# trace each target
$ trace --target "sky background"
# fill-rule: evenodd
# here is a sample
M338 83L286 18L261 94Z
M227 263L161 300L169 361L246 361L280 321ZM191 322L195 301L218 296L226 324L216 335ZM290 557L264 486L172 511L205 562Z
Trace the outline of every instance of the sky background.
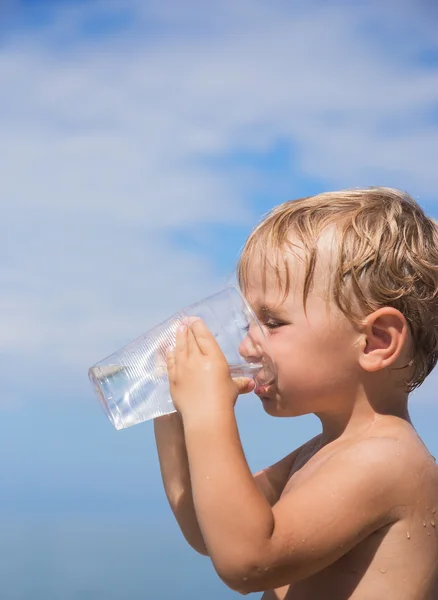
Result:
M272 206L288 199L349 186L384 185L407 189L431 215L438 217L438 37L438 7L430 0L341 1L303 0L86 0L0 0L0 377L0 578L4 600L53 600L222 599L238 597L220 582L209 562L186 546L167 505L161 483L151 421L116 433L102 411L86 379L88 367L184 306L218 290L233 273L239 251L251 229ZM236 412L249 465L255 470L267 466L319 431L313 415L293 420L275 420L264 414L254 394L240 399ZM434 373L412 397L411 410L415 425L432 453L438 455L438 373Z

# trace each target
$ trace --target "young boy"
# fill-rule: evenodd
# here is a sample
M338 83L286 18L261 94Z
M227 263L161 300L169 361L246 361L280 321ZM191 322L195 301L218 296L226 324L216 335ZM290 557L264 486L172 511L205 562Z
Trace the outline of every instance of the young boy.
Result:
M272 211L250 236L242 252L238 270L240 286L266 329L276 370L275 384L256 390L268 415L286 417L315 413L323 424L321 434L253 477L242 450L233 409L238 395L254 390L254 383L247 379L231 380L225 359L213 337L200 319L179 330L175 349L167 355L172 397L178 412L155 420L155 431L164 485L172 509L187 541L200 553L210 556L217 573L229 587L243 594L264 590L263 600L436 600L438 596L438 468L414 429L407 408L409 393L423 382L438 360L438 227L408 195L386 187L327 193L283 204Z

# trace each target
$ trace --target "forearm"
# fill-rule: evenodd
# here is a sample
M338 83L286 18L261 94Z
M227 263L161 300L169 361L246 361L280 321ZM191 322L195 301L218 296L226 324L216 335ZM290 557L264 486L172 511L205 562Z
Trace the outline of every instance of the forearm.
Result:
M187 542L200 553L207 554L205 545L197 519L193 502L192 491L182 420L178 412L154 419L154 429L162 479L166 495L173 513Z
M257 487L244 455L233 410L231 409L218 414L202 415L191 415L184 418L184 427L194 504L201 531L211 558L218 571L231 572L236 564L237 571L246 559L250 564L253 557L263 554L261 550L269 541L274 524L272 511L268 501Z

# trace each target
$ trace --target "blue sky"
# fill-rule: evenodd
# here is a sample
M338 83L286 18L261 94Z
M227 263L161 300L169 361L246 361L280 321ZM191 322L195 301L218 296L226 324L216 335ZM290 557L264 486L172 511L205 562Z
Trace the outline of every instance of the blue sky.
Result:
M434 25L437 10L429 1L391 0L385 2L221 1L90 0L82 2L8 0L0 7L0 180L2 252L0 256L0 372L3 388L0 404L0 496L2 509L1 576L10 599L101 598L190 598L200 590L214 600L234 596L218 582L208 562L185 546L167 508L159 476L151 422L117 433L107 421L88 385L87 367L183 306L217 290L233 271L240 246L263 213L286 199L349 186L386 185L407 189L431 215L438 217L438 44ZM254 395L242 399L237 410L244 446L252 469L271 463L318 431L314 417L279 422L264 415ZM433 453L438 453L436 431L438 375L434 372L410 403L415 424ZM172 573L172 579L160 585L161 572Z

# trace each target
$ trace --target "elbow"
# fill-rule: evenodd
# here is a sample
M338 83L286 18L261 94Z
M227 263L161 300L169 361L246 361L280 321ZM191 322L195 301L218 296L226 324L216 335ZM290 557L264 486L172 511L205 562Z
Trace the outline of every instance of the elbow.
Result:
M246 576L239 577L236 573L223 573L217 570L216 569L217 574L225 585L232 590L242 595L244 595L263 590L254 589L254 587Z
M265 588L260 588L257 586L251 585L249 581L241 580L241 581L233 579L228 578L224 578L220 576L221 579L226 586L235 592L243 595L247 595L252 593L261 592L265 591Z
M217 573L220 578L230 589L243 595L264 591L268 589L269 567L260 566L261 563L237 559L232 561L228 560L217 563L213 560L213 564Z
M260 560L241 560L237 559L233 561L222 561L220 565L212 561L218 575L225 584L234 591L244 595L261 592L293 584L302 579L302 575L291 565L286 568L280 568L276 567L268 560L258 559Z
M221 572L217 570L218 575L225 585L234 591L242 595L246 595L252 593L262 592L268 589L262 582L260 577L252 577L250 571L241 570L242 572Z

